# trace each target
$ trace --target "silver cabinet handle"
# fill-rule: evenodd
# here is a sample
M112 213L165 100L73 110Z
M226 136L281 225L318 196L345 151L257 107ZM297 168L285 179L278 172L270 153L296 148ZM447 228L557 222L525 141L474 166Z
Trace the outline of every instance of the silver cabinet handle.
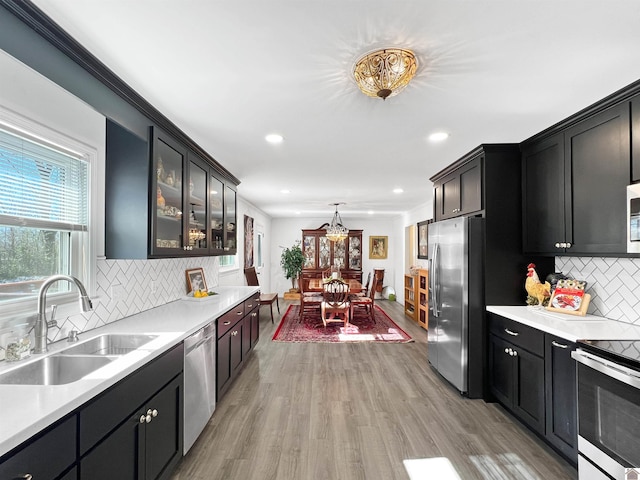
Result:
M558 242L556 242L555 245L556 248L560 248L560 243Z
M514 357L518 356L518 354L516 350L512 350L512 354Z
M254 312L253 314L252 312L252 317L256 317L258 314Z
M253 304L249 304L248 307L249 309L253 308Z
M147 414L153 417L157 417L158 416L158 412L157 409L148 409Z
M139 423L144 424L146 421L147 416L143 414L144 415L141 415L139 419Z
M505 353L509 354L509 350L510 349L506 348L504 349Z
M571 248L572 244L569 242L566 243L566 248Z
M243 315L243 312L237 312L236 314L239 316Z
M555 341L553 341L551 342L554 347L556 347L564 349L568 348L568 345L561 344Z
M506 328L504 328L504 331L508 334L512 336L518 336L519 334L520 333L516 332L510 330Z
M226 326L230 324L232 322L228 321L226 321L222 323Z

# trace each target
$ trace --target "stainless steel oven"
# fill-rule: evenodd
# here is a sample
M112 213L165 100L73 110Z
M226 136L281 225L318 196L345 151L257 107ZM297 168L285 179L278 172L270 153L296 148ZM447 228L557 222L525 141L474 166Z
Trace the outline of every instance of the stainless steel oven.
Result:
M613 479L625 480L625 468L640 467L640 362L640 342L632 341L595 341L593 342L579 342L580 346L571 356L577 361L578 403L578 445L579 457L578 466L579 480Z

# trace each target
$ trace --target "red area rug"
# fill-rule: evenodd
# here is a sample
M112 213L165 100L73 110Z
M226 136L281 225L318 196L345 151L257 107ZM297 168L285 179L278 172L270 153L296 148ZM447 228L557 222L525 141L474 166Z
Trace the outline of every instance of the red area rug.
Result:
M299 305L290 305L271 340L281 342L345 343L362 342L397 343L413 342L412 338L397 325L383 310L376 305L374 311L375 323L365 316L356 316L345 330L343 323L330 323L325 329L319 316L315 319L308 315L301 321L299 317Z

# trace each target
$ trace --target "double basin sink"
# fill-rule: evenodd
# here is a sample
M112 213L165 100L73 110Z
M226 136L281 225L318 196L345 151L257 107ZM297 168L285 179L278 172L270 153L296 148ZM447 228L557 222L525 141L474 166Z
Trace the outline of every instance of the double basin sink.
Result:
M0 374L0 385L61 385L78 381L96 370L129 353L139 349L154 340L159 335L139 334L104 334L81 343L75 344L56 353L20 366Z

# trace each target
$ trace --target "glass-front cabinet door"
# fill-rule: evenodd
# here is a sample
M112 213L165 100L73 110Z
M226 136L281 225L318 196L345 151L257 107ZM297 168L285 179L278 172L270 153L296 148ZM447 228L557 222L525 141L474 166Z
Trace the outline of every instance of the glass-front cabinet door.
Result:
M152 184L156 194L152 197L150 255L167 256L172 256L181 251L186 244L183 237L184 229L183 195L184 175L186 163L186 149L176 142L169 138L161 135L154 135L153 142L153 164L155 173Z
M362 266L361 239L361 235L357 236L349 236L348 256L349 262L348 268L354 270L361 270Z
M346 240L338 240L334 242L334 254L333 265L341 270L345 268L346 262L345 263L346 255Z
M209 177L209 168L204 162L200 160L193 159L189 161L189 187L186 191L187 203L188 209L186 239L187 237L187 246L186 250L206 254L209 247L207 234L208 206L207 196L208 190L207 184Z
M316 269L316 235L303 235L303 243L302 248L303 252L304 260L303 268L310 269Z
M228 185L225 185L224 208L225 213L224 218L225 225L224 226L224 246L225 254L235 254L237 247L237 241L236 237L237 233L236 202L236 191Z
M212 175L210 177L209 198L209 202L211 229L211 246L212 250L221 252L223 251L224 231L224 211L223 207L224 185L219 179Z
M324 235L319 237L319 255L318 268L325 269L329 268L331 265L331 241Z

